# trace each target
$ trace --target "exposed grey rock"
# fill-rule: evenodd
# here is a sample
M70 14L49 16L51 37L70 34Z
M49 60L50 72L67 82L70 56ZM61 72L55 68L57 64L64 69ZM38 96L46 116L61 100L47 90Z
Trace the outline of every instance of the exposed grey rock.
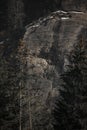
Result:
M79 37L82 35L86 40L86 35L87 17L86 19L87 14L83 12L77 12L73 11L67 12L62 11L58 11L51 14L51 15L46 18L40 19L34 24L33 25L29 25L26 27L26 31L23 40L26 45L28 53L27 58L27 73L29 76L27 80L27 84L26 84L28 88L32 88L34 90L31 92L33 95L31 103L32 104L33 102L36 103L31 106L32 111L31 113L33 118L32 119L32 124L34 128L34 130L49 130L53 129L51 123L52 118L51 117L51 112L53 107L53 103L55 100L55 98L58 94L58 90L60 82L59 77L62 72L68 68L65 66L69 64L69 60L66 54L70 55L73 49L74 44L77 44L79 41ZM33 92L34 93L36 94L34 96Z
M14 129L20 125L16 126L14 125L16 124L21 124L22 129L25 130L29 129L34 130L53 130L52 123L53 118L51 113L54 106L54 104L55 100L59 93L58 90L60 86L61 81L60 80L60 75L64 70L66 71L67 70L67 66L71 57L73 49L73 46L79 42L81 39L82 43L83 43L87 41L87 14L83 12L69 11L67 12L59 10L50 14L49 16L43 18L39 18L39 20L35 21L31 24L26 26L26 31L22 41L21 39L18 47L14 36L10 39L6 39L1 38L0 49L1 49L0 53L1 59L0 65L1 63L1 72L0 70L1 76L1 80L4 85L4 81L5 83L6 87L6 96L8 95L7 92L12 93L14 93L14 98L12 99L13 95L11 93L11 103L9 103L9 104L9 108L7 104L6 109L6 110L9 109L8 112L9 117L11 116L10 113L13 113L13 109L18 110L15 114L13 114L14 119L8 121L8 117L7 119L1 127L1 129L6 130L9 126L9 130L10 130L14 127ZM14 106L11 110L10 106ZM7 85L9 80L9 86ZM2 75L4 76L2 80ZM11 89L12 91L9 90ZM20 121L21 123L18 122Z

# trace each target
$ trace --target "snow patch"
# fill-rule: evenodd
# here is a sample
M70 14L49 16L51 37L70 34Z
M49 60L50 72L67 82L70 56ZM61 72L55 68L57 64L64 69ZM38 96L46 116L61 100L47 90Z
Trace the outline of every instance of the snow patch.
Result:
M84 12L78 11L70 11L70 13L79 14L84 14Z
M34 25L31 27L34 27L32 28L39 27L39 24Z
M71 18L68 17L61 17L62 20L67 20Z
M67 12L62 10L59 10L53 13L60 13L67 14Z
M50 19L55 18L52 16L50 16Z

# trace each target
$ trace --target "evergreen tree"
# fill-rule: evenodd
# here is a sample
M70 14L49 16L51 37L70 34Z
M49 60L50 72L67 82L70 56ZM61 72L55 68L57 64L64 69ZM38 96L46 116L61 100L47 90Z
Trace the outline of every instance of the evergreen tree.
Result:
M16 46L13 44L8 43L7 46L0 48L3 50L0 53L0 59L1 57L0 64L0 101L1 105L0 110L0 130L6 130L4 129L15 130L21 130L21 124L23 123L22 114L22 106L23 108L22 102L23 98L24 84L24 80L25 76L23 70L22 64L19 56L20 56L18 49L18 46ZM10 52L7 51L10 50Z
M55 108L53 113L54 115L55 120L54 127L55 130L87 130L87 109L86 111L87 105L87 65L86 48L82 45L84 44L80 41L81 42L77 45L76 45L74 50L71 56L71 63L68 67L67 65L67 71L63 72L65 73L61 75L61 78L63 82L60 89L59 88L60 95L57 100L55 104Z

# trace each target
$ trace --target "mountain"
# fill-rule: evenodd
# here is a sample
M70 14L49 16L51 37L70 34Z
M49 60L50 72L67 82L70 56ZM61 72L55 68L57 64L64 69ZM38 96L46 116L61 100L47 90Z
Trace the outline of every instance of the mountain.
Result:
M26 45L27 51L26 63L27 71L28 78L25 85L27 89L29 86L32 91L30 96L32 100L29 102L32 104L31 107L32 120L32 124L35 130L43 130L49 128L49 130L53 129L52 126L52 119L51 114L53 107L53 105L57 95L58 95L58 91L57 91L60 86L60 79L59 81L60 73L61 75L65 69L66 71L66 65L69 65L69 61L68 56L72 55L74 47L74 45L78 43L81 40L84 45L84 41L86 41L87 33L87 18L86 20L87 13L82 12L70 11L67 12L59 10L50 14L48 17L41 18L33 23L29 25L26 26L26 31L23 38L23 43ZM35 104L32 103L34 102Z
M60 86L60 82L59 78L63 71L67 69L66 65L69 65L69 59L67 55L72 55L74 47L81 39L82 44L87 41L87 21L86 4L87 4L86 0L82 1L80 0L74 1L76 0L63 0L59 1L55 0L54 1L50 0L44 1L38 0L36 3L34 0L30 1L26 0L25 1L17 0L19 1L13 0L5 1L5 6L2 0L1 0L0 4L2 7L0 12L3 12L3 14L0 14L2 21L0 35L0 60L1 58L0 65L0 101L2 105L0 109L1 116L0 119L0 130L16 130L20 129L27 130L27 129L34 130L53 130L52 121L53 123L52 111L56 97L58 96L58 89ZM4 19L2 16L5 14Z

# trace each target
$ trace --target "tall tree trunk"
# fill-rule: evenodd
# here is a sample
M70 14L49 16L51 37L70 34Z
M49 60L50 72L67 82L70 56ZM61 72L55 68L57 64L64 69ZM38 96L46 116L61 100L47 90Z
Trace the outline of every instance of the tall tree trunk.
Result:
M32 130L32 119L31 106L31 100L30 87L29 82L27 80L27 84L28 96L28 105L29 117L29 130Z

